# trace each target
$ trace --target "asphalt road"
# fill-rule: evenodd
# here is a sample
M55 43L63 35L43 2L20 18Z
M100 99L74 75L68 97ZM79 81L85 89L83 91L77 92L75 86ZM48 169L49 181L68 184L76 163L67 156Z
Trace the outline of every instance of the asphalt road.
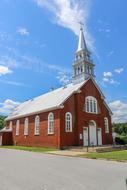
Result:
M125 180L127 177L127 163L120 163L111 161L95 160L85 159L51 155L21 151L14 150L0 149L0 190L126 190Z

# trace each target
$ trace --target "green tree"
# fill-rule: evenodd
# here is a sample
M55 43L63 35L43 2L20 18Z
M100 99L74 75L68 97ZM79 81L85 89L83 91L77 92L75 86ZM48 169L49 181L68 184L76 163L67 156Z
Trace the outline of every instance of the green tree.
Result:
M0 130L5 127L5 117L0 115Z
M127 136L127 123L113 123L112 128L113 126L113 131L119 134L120 135Z

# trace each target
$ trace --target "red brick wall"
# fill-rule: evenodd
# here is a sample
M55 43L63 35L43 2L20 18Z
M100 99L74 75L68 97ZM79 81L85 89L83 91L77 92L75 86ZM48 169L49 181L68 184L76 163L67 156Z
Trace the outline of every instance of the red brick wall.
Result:
M35 115L27 117L29 121L29 131L28 136L24 136L24 121L26 117L24 118L19 119L20 121L19 134L20 135L16 136L16 121L18 120L13 120L13 140L15 145L33 146L51 147L58 147L58 149L60 145L59 138L59 131L60 127L59 114L59 110L55 110L54 112L53 110L55 120L54 123L54 134L49 135L47 134L48 128L48 114L51 112L49 112L38 114L40 118L40 135L34 135L35 117L37 116ZM7 124L8 127L9 123L9 121Z
M63 108L60 112L60 128L61 132L60 130L61 147L62 148L66 146L78 145L78 143L76 143L76 130L79 128L76 128L76 117L75 119L76 112L75 105L76 107L75 100L75 95L72 96L68 99L64 105L64 110ZM69 112L72 114L72 132L66 132L65 129L65 115L68 111Z

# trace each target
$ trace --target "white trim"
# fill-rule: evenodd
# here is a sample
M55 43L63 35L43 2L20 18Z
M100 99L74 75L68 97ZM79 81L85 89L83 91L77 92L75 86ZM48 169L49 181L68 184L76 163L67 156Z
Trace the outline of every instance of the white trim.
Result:
M37 116L35 116L35 124L34 131L34 135L39 135L40 133L40 118L37 114Z
M102 100L103 99L105 99L105 97L100 88L93 77L90 77L89 80L91 79L95 86L98 90L100 92Z
M102 146L102 129L101 128L97 128L97 134L98 142L98 146Z
M54 134L54 115L51 111L48 115L48 132L49 136L50 134Z
M89 144L89 140L88 135L89 137L88 128L89 127L83 127L83 146L88 146Z
M91 77L90 79L92 80L96 88L97 88L101 95L101 97L103 100L103 102L110 114L110 115L114 115L113 114L110 108L106 102L105 99L105 97L100 88L94 79L94 78Z
M17 120L16 123L16 136L20 135L19 134L19 132L20 120Z
M0 134L0 146L2 146L2 134Z
M98 114L98 110L97 107L98 109L97 104L97 99L95 97L91 96L87 96L85 99L85 110L87 113Z
M107 117L104 117L104 125L105 133L109 133L109 122Z
M53 107L48 109L42 110L35 112L25 114L16 116L10 118L6 118L5 121L8 121L20 118L31 116L33 116L37 114L44 113L50 111L56 110L59 109L63 109L64 108L62 105L62 108L60 104L59 106Z
M89 140L90 142L89 143L91 147L92 145L95 146L97 146L97 126L95 121L93 120L92 119L89 123L89 137L90 139ZM95 133L94 135L95 135L93 139L91 139L93 136L92 131L93 133L93 128ZM90 125L92 122L93 124L94 125ZM93 141L94 139L94 143Z
M12 130L13 124L13 122L11 120L9 124L9 129Z
M111 110L105 101L105 99L103 102L108 111L109 111L111 117L113 114Z
M29 132L28 126L29 128L29 122L28 118L25 118L24 123L24 136L28 136Z
M65 131L68 132L72 132L72 114L69 112L68 111L65 115ZM69 119L68 117L69 115ZM69 123L69 127L68 125Z

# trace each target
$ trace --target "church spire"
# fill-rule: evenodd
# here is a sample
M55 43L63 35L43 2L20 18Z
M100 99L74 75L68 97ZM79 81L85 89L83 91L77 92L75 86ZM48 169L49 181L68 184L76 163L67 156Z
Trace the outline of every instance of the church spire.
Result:
M87 48L84 35L83 30L83 28L81 24L80 31L79 39L77 52L83 50L87 49Z
M95 78L94 73L94 65L91 59L91 55L87 48L83 31L82 24L81 25L79 37L78 48L75 54L75 59L73 65L73 83L76 84L84 81L91 77Z

